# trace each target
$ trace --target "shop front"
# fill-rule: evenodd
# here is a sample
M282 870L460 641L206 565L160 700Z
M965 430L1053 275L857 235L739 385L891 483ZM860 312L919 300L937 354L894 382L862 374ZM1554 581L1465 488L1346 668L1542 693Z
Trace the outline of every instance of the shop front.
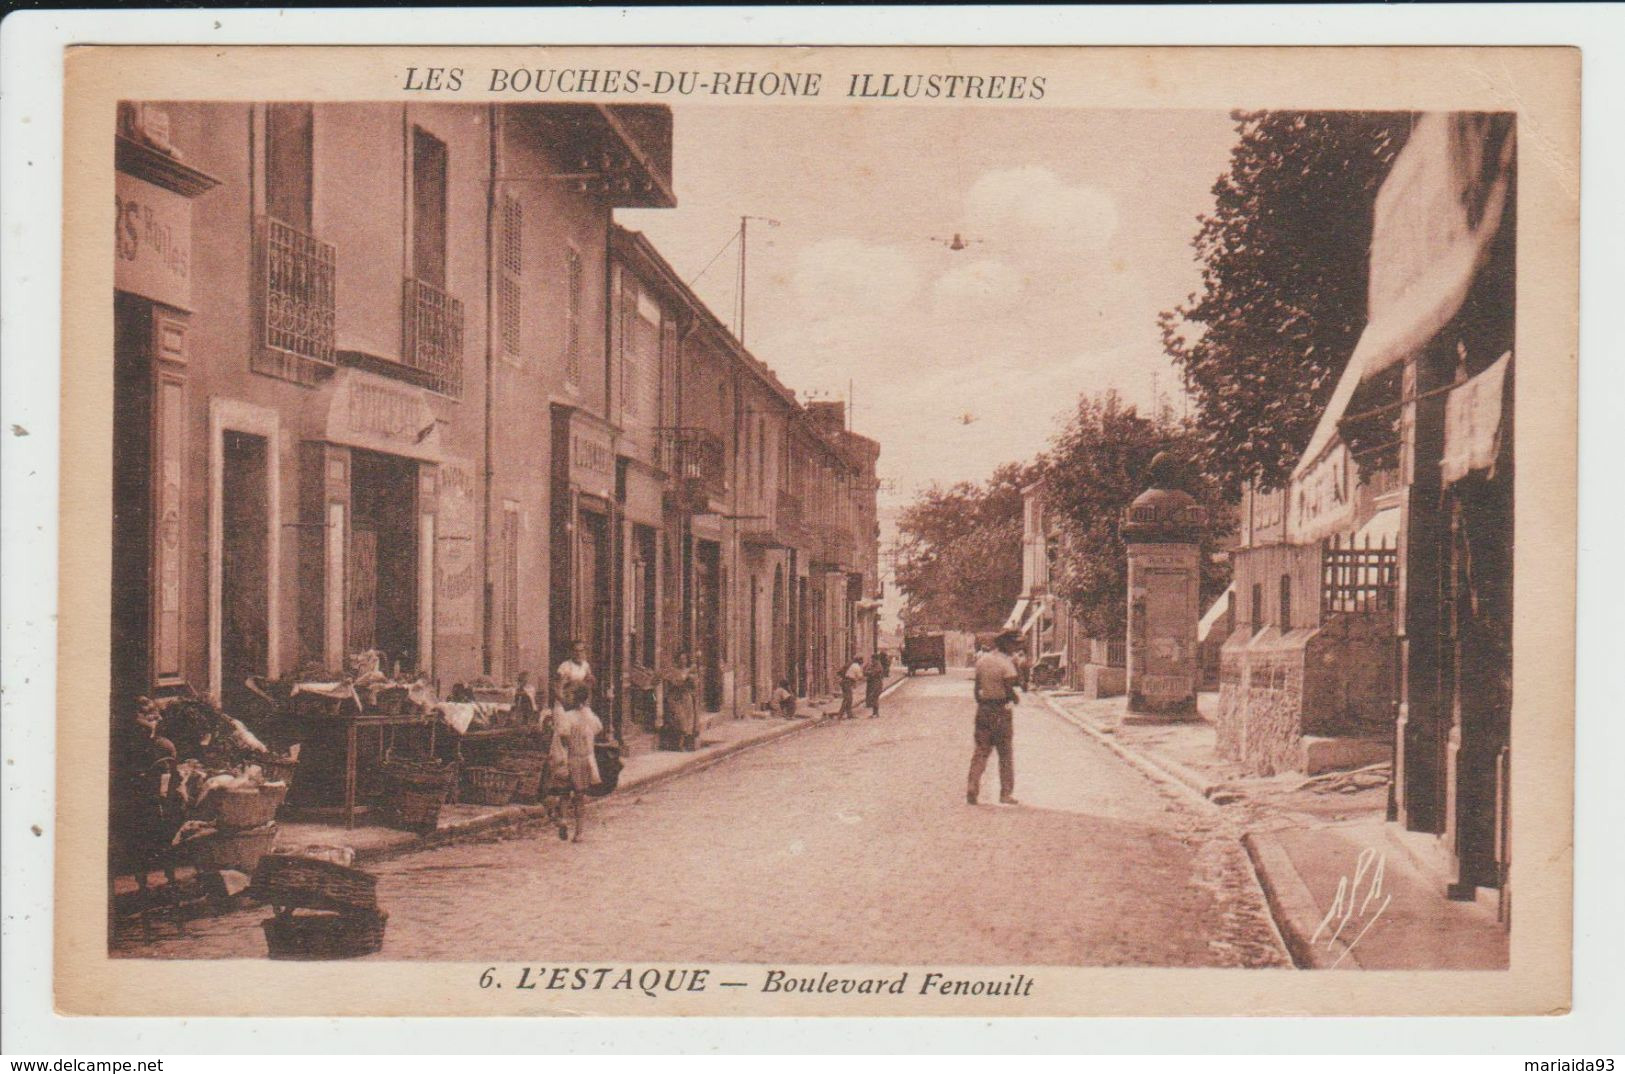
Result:
M130 701L159 687L178 685L186 679L189 644L183 610L184 516L190 455L198 446L188 442L190 327L192 308L192 201L218 185L216 180L151 145L143 120L157 121L159 114L132 107L121 110L116 157L115 202L113 494L113 545L112 700L115 713L127 712ZM275 629L264 613L257 622L258 637L240 659L264 670L275 657ZM271 528L262 508L257 529L263 542ZM258 586L263 613L268 579ZM262 554L259 570L270 569Z
M615 595L618 591L617 549L620 524L614 428L598 417L569 405L553 406L553 450L550 633L550 670L568 658L573 643L582 644L597 681L591 703L596 711L611 715L620 674Z

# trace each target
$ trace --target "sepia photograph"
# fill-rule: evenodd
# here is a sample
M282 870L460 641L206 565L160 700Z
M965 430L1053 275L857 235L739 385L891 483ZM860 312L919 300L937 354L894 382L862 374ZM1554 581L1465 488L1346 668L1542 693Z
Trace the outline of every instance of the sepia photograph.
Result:
M1573 355L1572 338L1576 241L1548 222L1574 115L1530 114L1512 94L1300 93L1317 60L1300 54L1274 95L1216 79L1160 101L1066 89L1081 55L660 51L380 55L318 90L319 49L275 96L252 49L242 84L215 96L87 49L77 145L114 193L113 227L76 313L105 325L105 348L72 357L99 379L97 459L79 473L102 514L96 652L73 651L80 706L58 734L85 840L60 857L91 920L58 918L59 951L122 972L243 973L258 989L170 994L152 1013L377 1013L362 997L326 1008L277 967L319 962L329 983L455 963L458 1014L483 993L548 1013L894 1013L1089 1014L1096 984L1133 971L1239 971L1236 1014L1326 975L1419 972L1431 983L1414 1005L1389 983L1373 1002L1390 1013L1519 1012L1519 943L1567 957L1566 804L1513 775L1527 762L1556 790L1572 781L1572 591L1529 592L1524 557L1544 546L1573 573L1573 431L1541 424L1574 407ZM1528 50L1517 77L1572 105L1575 68L1562 50ZM77 1013L144 1008L80 980ZM1558 685L1533 709L1524 669L1542 653ZM1152 976L1132 979L1147 1013L1182 1013ZM1467 50L1434 50L1438 69L1475 62ZM1530 500L1521 464L1543 468L1543 493ZM433 992L392 1013L443 1013ZM1530 315L1530 258L1546 299ZM1295 1009L1339 1014L1306 991Z

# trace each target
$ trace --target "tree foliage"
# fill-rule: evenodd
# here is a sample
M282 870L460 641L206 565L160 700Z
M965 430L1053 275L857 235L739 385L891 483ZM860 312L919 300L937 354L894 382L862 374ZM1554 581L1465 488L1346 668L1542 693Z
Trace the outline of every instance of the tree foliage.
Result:
M1126 508L1147 488L1150 462L1161 451L1187 461L1200 449L1200 438L1192 428L1175 422L1167 408L1154 417L1142 417L1133 406L1125 406L1114 391L1093 397L1081 397L1071 418L1054 440L1042 464L1045 503L1062 537L1051 570L1051 584L1092 637L1123 637L1126 630L1127 562L1120 526ZM1209 522L1202 549L1202 599L1204 606L1229 583L1229 561L1212 555L1233 526L1232 515L1223 500L1218 484L1187 464L1181 486L1208 509Z
M1198 218L1199 229L1192 243L1203 266L1202 291L1159 317L1166 352L1177 363L1196 406L1195 463L1233 496L1247 480L1279 488L1303 451L1365 324L1372 214L1375 195L1410 127L1404 113L1278 112L1233 113L1239 137L1228 172L1214 184L1215 209Z
M1005 464L985 483L961 482L946 488L933 484L899 516L899 553L895 579L906 598L902 619L912 628L990 630L1002 622L1021 592L1022 488L1033 479L1031 466Z

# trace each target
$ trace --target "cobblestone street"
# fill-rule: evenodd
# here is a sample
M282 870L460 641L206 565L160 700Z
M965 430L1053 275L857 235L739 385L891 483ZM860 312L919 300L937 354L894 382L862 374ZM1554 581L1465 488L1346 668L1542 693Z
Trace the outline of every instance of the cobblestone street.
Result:
M533 827L378 863L379 900L390 916L382 959L723 961L1208 966L1287 966L1240 845L1221 818L1156 785L1034 700L1016 710L1017 807L965 804L962 783L971 743L968 680L958 671L908 680L885 700L883 718L826 724L649 789L613 797L590 812L581 844L562 844L550 829ZM120 947L121 955L196 958L263 957L262 909L189 923L185 935ZM983 802L997 798L996 761L984 781Z

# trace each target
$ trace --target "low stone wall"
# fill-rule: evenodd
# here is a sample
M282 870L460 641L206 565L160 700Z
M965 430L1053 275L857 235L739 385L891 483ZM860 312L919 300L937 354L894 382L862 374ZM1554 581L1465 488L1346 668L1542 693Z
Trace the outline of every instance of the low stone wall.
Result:
M1267 626L1254 637L1242 626L1227 639L1220 653L1220 691L1216 746L1220 756L1242 765L1250 775L1267 775L1304 768L1302 741L1306 736L1362 738L1379 738L1391 730L1390 701L1392 694L1392 637L1381 618L1370 616L1336 616L1320 628L1282 632Z
M1108 698L1122 695L1126 688L1126 668L1091 663L1083 665L1081 682L1079 688L1087 698Z

